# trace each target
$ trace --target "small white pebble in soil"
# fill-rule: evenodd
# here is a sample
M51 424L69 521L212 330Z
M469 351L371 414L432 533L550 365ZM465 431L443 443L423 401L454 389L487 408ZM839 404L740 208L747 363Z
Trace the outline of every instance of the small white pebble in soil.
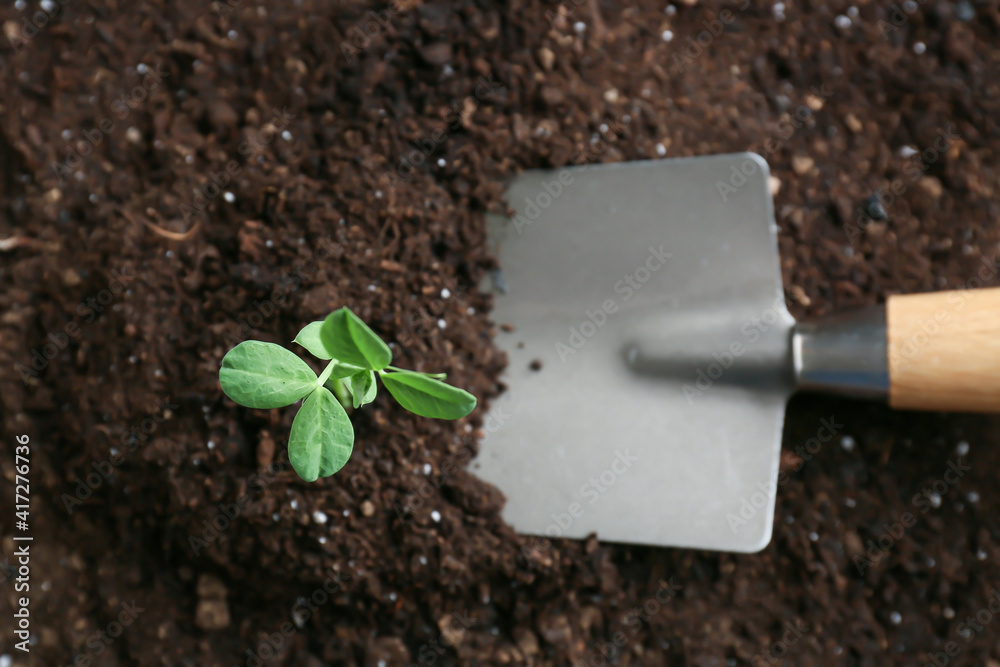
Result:
M465 430L466 432L470 432L474 429L473 428L471 424L466 424L465 426Z
M368 291L373 292L375 292L377 288L376 289L376 285L372 284L369 284L367 287Z
M393 601L397 601L398 595L394 592L390 592L388 595L389 600Z
M859 14L859 9L855 6L850 6L846 12L847 16L852 19L856 19Z
M377 199L381 199L383 196L383 192L380 190L376 190L375 192L375 196Z
M344 509L346 510L343 510L343 515L344 517L348 517L350 515L350 511L348 509Z
M326 536L321 536L317 538L318 543L321 544L326 544L327 540Z
M436 522L440 522L441 518L441 517L440 513L436 510L435 510L431 512L431 516L432 520Z
M661 34L661 39L665 42L669 42L673 40L674 35L671 30L664 30Z
M965 456L969 453L970 447L969 443L965 441L962 441L957 444L956 449L956 453L960 456Z
M22 11L26 8L27 4L24 0L16 0L14 6L18 11ZM8 664L9 666L9 661Z
M467 308L466 313L470 315L474 315L475 313L475 308L470 306L470 307Z
M665 13L669 16L673 16L676 14L677 10L676 6L672 4L668 4L665 9Z
M71 130L67 128L62 131L61 135L63 139L63 140L67 140L67 141L72 138L72 132Z
M970 503L977 503L980 499L980 495L975 491L971 491L967 493L967 498Z
M955 616L955 610L949 607L945 607L942 611L942 615L947 619L953 619Z
M280 516L279 515L278 513L273 513L272 516L272 520L276 522L279 521Z
M846 506L852 508L856 507L856 501L852 498L846 498L844 502Z
M933 568L936 566L936 560L933 558L928 558L926 562L928 568Z
M284 130L281 135L284 140L287 141L291 141L292 139L292 135L289 130Z
M852 23L851 19L845 15L839 15L835 18L834 23L836 27L843 30L849 28Z
M898 153L902 158L907 159L917 154L918 151L914 148L908 145L905 145L899 148Z
M419 556L418 560L421 565L427 565L428 561L426 557L422 555L420 556Z
M377 667L385 667L387 666L387 662L383 659L382 659L377 662Z
M810 531L809 536L810 541L814 542L818 541L819 535L815 532L811 532Z
M52 13L56 8L56 4L54 0L41 0L40 7L47 12Z
M919 55L925 53L926 49L926 45L922 42L916 42L913 46L914 53Z
M425 463L423 467L423 473L426 475L430 475L432 471L432 467L430 463Z
M100 200L97 194L91 193L88 198L91 203L96 203Z
M603 134L608 132L609 130L609 126L605 123L601 123L598 128L601 133Z
M231 192L228 191L224 193L224 198L226 202L230 203L234 203L236 199L235 195Z
M41 590L44 592L48 592L51 588L51 583L48 581L43 581L41 584Z
M167 258L171 258L175 255L174 254L172 250L169 250L165 251L165 255Z
M986 560L987 558L987 554L984 550L980 549L979 549L976 554L977 559L980 560Z
M661 143L657 143L655 147L656 152L658 156L665 156L667 151L665 146Z
M902 619L902 615L898 612L894 611L890 613L890 622L895 625L901 624Z
M841 440L841 447L846 451L853 451L856 445L854 438L846 434Z
M312 513L312 518L314 522L321 525L326 523L328 519L327 515L323 511L317 510Z
M297 499L293 499L290 503L290 505L293 510L297 510L299 506Z
M972 633L971 629L962 624L959 629L958 634L964 639L968 639L971 637Z
M130 355L128 359L130 363L135 364L137 361L137 356L135 355Z
M911 14L917 10L918 6L917 2L914 0L905 0L903 4L903 8L906 13Z
M437 324L438 328L443 329L445 329L447 325L446 321L443 319L438 319Z
M441 298L446 299L450 297L451 293L449 289L444 287L441 291Z
M227 36L230 40L236 40L238 36L238 35L237 31L233 30L229 30L231 31L228 31Z
M446 166L446 160L443 158L439 158L437 161L437 166L442 168Z
M574 23L574 27L573 25L574 30L578 33L583 33L586 29L586 24L578 21L578 22Z
M0 667L12 667L12 657L6 654L2 654L4 655L0 655Z
M271 248L274 246L273 240L269 239L265 241L265 243L266 247Z
M208 449L212 450L215 448L216 444L213 440L209 440L208 439L207 444Z
M936 508L940 507L942 503L942 499L940 495L936 493L928 494L928 498L932 507Z

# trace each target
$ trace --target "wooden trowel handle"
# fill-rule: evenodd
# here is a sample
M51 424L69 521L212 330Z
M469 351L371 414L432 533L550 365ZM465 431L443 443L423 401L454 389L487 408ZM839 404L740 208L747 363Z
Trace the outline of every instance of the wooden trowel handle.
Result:
M1000 412L1000 287L889 297L886 307L887 346L889 377L889 403L893 408L971 412Z

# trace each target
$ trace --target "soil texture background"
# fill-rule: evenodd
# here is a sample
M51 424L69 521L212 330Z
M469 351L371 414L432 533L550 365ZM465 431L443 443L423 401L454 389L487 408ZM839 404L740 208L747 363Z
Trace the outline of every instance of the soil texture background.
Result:
M1000 146L1000 9L996 2L890 2L616 2L602 0L381 3L255 0L27 2L0 8L0 393L3 557L14 563L14 437L31 437L32 651L16 652L12 623L0 623L0 651L19 665L273 665L395 667L402 665L922 665L955 642L948 664L1000 666L1000 621L988 607L1000 584L1000 439L995 418L893 412L881 405L801 395L789 405L773 542L763 553L746 556L559 540L540 557L525 557L523 539L500 520L503 496L467 471L483 412L450 423L414 417L383 396L353 416L358 442L345 470L316 484L302 483L283 458L293 410L253 411L232 404L217 385L220 358L237 342L250 337L288 345L301 326L347 304L390 342L400 366L446 373L485 405L501 396L504 358L493 346L489 299L474 288L494 265L486 247L484 215L501 208L502 183L521 169L756 150L771 164L786 300L799 319L880 302L890 294L997 285ZM14 613L16 573L0 572L0 615ZM824 421L836 423L836 437L808 450ZM942 482L952 463L963 470L956 484Z

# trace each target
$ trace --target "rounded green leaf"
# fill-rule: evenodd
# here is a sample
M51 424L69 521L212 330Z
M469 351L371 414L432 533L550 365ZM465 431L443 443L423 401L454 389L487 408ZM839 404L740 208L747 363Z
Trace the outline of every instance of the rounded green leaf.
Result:
M317 358L325 360L333 360L334 364L329 377L338 378L345 378L360 372L363 368L335 360L332 354L323 343L320 333L324 321L315 321L305 326L296 337L293 342L297 343L302 346Z
M302 346L317 358L325 360L333 359L333 355L329 352L323 344L320 335L320 331L324 321L316 321L308 324L298 333L293 342L297 343Z
M308 482L335 474L347 463L353 450L354 436L353 427L344 408L328 389L320 387L307 398L293 420L288 447L289 460L293 468L302 479Z
M381 373L381 378L389 392L404 408L416 414L427 417L445 419L457 419L467 415L476 407L477 399L468 392L422 374L408 371Z
M221 386L225 394L240 405L258 409L267 409L288 406L316 389L317 376L305 362L293 353L278 345L259 341L244 341L228 352L222 360L219 376Z
M372 370L380 370L391 364L392 354L388 346L359 318L346 307L333 312L326 318L320 331L320 337L325 348L337 361Z

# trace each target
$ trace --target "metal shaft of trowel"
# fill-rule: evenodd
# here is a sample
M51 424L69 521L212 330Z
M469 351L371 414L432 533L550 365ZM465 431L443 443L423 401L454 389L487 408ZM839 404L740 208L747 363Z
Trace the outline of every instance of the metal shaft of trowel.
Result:
M792 352L794 372L798 388L866 398L884 398L888 396L890 384L888 360L887 323L885 306L878 306L831 316L816 322L795 324L792 334Z

